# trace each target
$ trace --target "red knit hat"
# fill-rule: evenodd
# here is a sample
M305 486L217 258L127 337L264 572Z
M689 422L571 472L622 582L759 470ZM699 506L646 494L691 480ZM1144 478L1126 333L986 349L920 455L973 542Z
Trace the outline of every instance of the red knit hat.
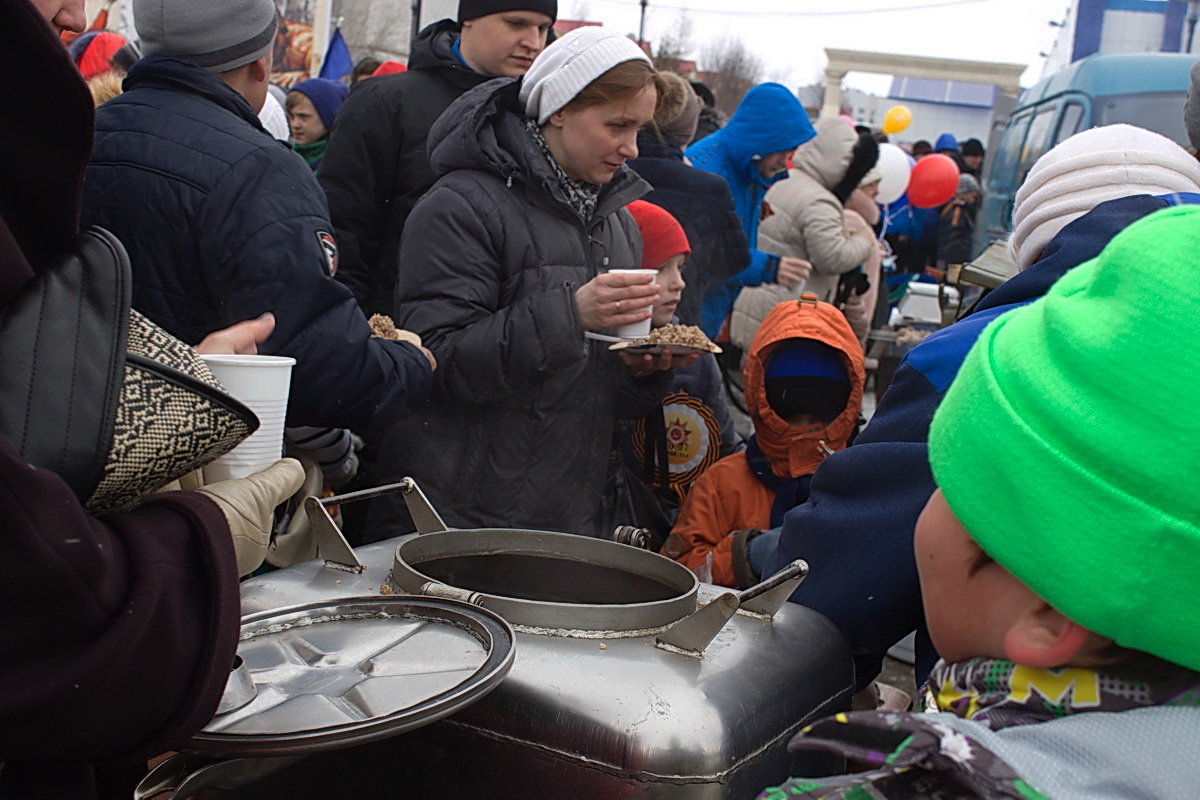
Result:
M678 221L665 209L643 200L636 200L627 206L640 230L643 241L643 254L641 269L658 269L669 259L682 253L685 257L690 256L691 250L686 234Z
M401 62L388 60L381 63L372 74L371 77L399 73L407 71L407 66Z

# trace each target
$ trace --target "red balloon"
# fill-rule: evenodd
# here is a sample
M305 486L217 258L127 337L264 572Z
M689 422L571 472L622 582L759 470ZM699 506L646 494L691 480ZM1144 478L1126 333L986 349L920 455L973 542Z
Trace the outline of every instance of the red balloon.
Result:
M960 174L957 164L949 157L943 154L935 154L924 157L913 167L907 190L908 199L912 206L918 208L930 208L939 206L950 200L956 193Z

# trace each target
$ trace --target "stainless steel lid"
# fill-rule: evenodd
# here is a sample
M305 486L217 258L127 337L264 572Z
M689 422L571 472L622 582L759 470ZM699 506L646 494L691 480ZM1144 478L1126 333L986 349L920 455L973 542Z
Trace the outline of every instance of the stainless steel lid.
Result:
M243 618L238 654L244 665L232 675L220 713L188 743L187 749L228 757L292 755L372 741L421 727L473 703L499 685L514 663L514 632L502 618L487 610L453 600L400 596L315 603L258 613Z
M389 581L402 592L467 599L500 614L507 622L529 629L636 634L660 629L696 611L698 580L685 566L658 554L614 542L570 534L513 529L470 529L420 534L397 545Z

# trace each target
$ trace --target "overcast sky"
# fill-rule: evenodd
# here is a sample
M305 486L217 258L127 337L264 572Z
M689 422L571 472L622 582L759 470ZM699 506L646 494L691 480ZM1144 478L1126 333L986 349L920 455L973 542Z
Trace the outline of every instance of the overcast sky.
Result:
M1042 51L1049 51L1058 30L1049 25L1050 19L1062 20L1070 0L648 0L645 37L652 41L677 26L680 13L687 13L692 23L694 57L700 57L704 43L725 36L740 37L766 64L765 77L794 85L812 83L825 66L824 47L828 47L1014 63L1029 65L1020 82L1026 87L1042 77ZM637 33L640 8L638 0L560 0L560 17L596 20L627 33ZM846 85L885 95L891 78L850 72Z

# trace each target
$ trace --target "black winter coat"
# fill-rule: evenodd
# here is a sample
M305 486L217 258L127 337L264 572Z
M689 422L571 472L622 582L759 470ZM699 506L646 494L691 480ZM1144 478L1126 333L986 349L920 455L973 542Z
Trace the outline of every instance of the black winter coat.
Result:
M978 203L962 203L955 198L940 208L938 214L938 242L937 259L940 265L961 264L970 260L973 254L973 242L976 216L978 208Z
M317 176L327 194L331 215L342 252L338 278L352 289L365 311L395 316L392 304L401 234L414 205L436 180L426 150L426 140L433 123L460 94L490 78L466 67L451 49L459 34L459 26L451 20L442 20L422 30L415 41L407 72L368 79L357 85L343 106Z
M632 217L622 208L650 187L625 167L602 189L594 215L585 224L570 207L548 161L525 128L514 79L497 79L468 92L439 119L430 134L432 164L441 178L416 206L404 235L397 286L397 324L420 333L439 359L433 399L428 408L390 432L384 451L392 477L415 476L449 525L460 527L520 527L599 535L599 510L615 422L618 417L638 418L656 406L670 383L670 372L636 381L608 345L584 338L573 292L604 269L639 266L642 244ZM383 502L371 510L371 538L395 533L400 504Z
M295 357L288 415L289 425L366 426L379 411L405 412L421 406L431 387L431 369L421 353L411 345L371 338L367 322L349 290L329 276L336 264L336 249L322 191L304 160L264 132L246 100L221 80L193 64L157 54L135 64L125 81L126 92L97 111L95 144L85 183L82 221L109 229L123 241L131 258L134 282L133 306L172 334L193 345L213 331L271 310L277 326L259 352Z
M672 143L643 130L638 139L639 157L629 162L633 169L653 186L653 191L642 198L667 210L682 224L693 252L684 267L683 276L687 286L675 312L682 324L699 325L704 289L709 280L730 278L748 267L750 258L747 237L734 207L728 184L718 175L692 167L684 162L682 150Z

